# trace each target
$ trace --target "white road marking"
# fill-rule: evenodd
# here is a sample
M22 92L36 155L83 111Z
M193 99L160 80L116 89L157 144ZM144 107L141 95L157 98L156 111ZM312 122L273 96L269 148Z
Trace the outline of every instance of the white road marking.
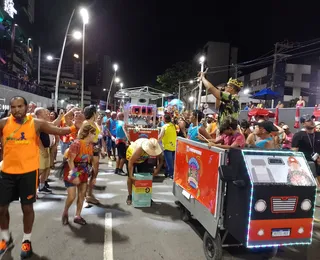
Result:
M112 228L112 213L106 213L105 218L105 229L104 248L104 260L113 260L113 247Z

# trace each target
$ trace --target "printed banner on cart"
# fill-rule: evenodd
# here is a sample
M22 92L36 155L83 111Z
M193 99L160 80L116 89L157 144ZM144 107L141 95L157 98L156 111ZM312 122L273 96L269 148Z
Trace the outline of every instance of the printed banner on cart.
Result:
M218 180L219 176L218 171L220 155L219 153L203 148L198 147L178 140L177 150L176 151L175 168L174 181L190 194L198 201L206 207L213 214L215 214L216 208L216 200L218 185Z
M158 129L146 129L140 128L142 129L129 128L128 131L130 141L135 141L140 138L153 138L158 139L158 135L159 133Z

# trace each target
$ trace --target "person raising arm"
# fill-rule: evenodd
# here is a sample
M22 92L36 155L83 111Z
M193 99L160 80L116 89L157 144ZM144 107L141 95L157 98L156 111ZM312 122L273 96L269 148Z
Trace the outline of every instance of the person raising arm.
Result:
M237 120L239 115L240 109L239 98L238 94L243 86L243 82L239 81L238 79L234 79L230 78L224 91L222 91L212 85L205 77L205 73L201 72L199 75L200 79L203 83L205 87L217 100L218 105L217 109L219 109L218 120L219 126L227 116L231 116Z

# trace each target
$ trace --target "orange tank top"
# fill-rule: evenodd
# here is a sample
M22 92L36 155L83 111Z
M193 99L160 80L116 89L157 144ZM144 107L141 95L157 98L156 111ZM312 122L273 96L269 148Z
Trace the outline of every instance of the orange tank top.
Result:
M39 169L39 138L37 134L32 116L27 116L24 123L20 124L16 123L14 117L10 116L7 121L5 126L3 129L3 163L2 172L9 174L22 174L31 172Z

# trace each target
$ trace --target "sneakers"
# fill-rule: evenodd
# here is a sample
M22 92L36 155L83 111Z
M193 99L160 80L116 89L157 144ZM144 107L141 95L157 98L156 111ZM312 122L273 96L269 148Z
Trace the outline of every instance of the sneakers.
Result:
M39 189L39 193L50 194L53 192L45 186L41 189Z
M88 196L86 197L86 201L88 204L92 204L97 205L101 202L99 200L94 197L94 195L90 195L92 196Z
M127 176L127 174L121 169L117 169L119 168L115 169L115 174L117 174L121 176Z
M0 256L1 256L9 249L13 246L13 240L11 235L10 233L10 237L9 241L1 240L0 243Z
M26 259L31 257L33 253L31 243L29 240L25 240L22 244L20 257L22 258L20 259Z

